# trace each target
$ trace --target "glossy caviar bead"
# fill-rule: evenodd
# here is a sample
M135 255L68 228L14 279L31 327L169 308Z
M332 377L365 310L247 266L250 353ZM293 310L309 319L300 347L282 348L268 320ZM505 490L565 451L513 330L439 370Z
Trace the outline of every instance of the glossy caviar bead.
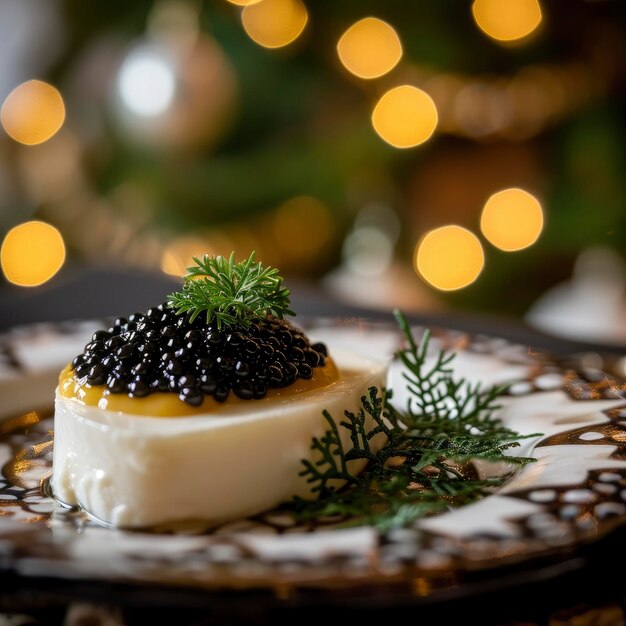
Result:
M157 384L156 389L161 392L164 392L168 390L170 381L167 377L162 377L157 380Z
M280 364L284 364L287 360L285 353L280 350L275 350L273 355L273 359L276 363Z
M119 327L120 327L126 324L127 323L127 319L123 317L117 317L114 322L114 326Z
M147 384L140 380L136 380L129 383L128 386L129 396L134 397L140 398L149 394L150 390Z
M280 341L287 345L290 345L293 341L294 337L293 336L289 331L285 330L279 330L277 334L278 337Z
M246 340L244 346L246 353L250 354L251 355L257 354L259 351L259 344L255 341L251 339L247 339L249 340Z
M290 351L290 356L292 360L299 361L304 361L305 359L303 350L297 347L292 347Z
M218 331L208 331L206 334L206 341L212 344L219 344L222 340L222 336L220 332Z
M199 391L193 388L185 387L180 391L179 398L192 406L200 406L202 403L204 398L203 394Z
M156 353L158 346L156 342L150 341L143 341L138 343L137 343L136 347L138 352L143 355Z
M250 373L250 368L248 364L242 361L236 361L234 369L236 375L240 378L247 378Z
M317 352L322 354L324 357L328 356L328 351L326 345L323 343L319 342L312 345L311 348Z
M109 391L113 393L119 393L124 391L124 384L121 379L111 374L106 381L106 385Z
M195 364L197 368L206 370L210 368L212 364L212 360L210 358L206 357L201 357L196 359Z
M294 337L293 344L295 347L302 348L306 347L307 343L305 339L301 336L296 336L298 337Z
M105 348L103 342L99 341L92 341L85 346L85 352L89 352L95 354L103 352Z
M268 388L266 385L261 382L256 382L253 386L253 395L254 399L260 399L264 398L267 394Z
M120 347L124 344L124 340L118 335L112 337L105 342L105 349L109 351L114 351Z
M214 399L218 402L225 402L229 395L230 391L227 386L219 385L215 390L213 394Z
M284 347L283 346L277 337L273 336L271 336L267 338L267 344L274 348L276 350L280 350Z
M111 336L109 332L105 330L99 330L95 332L94 333L92 337L92 341L102 341L107 340Z
M128 359L132 357L135 351L131 344L128 343L123 345L117 350L116 354L119 359L122 360Z
M265 359L269 360L274 357L275 350L272 346L266 343L265 343L261 345L260 350L260 356Z
M284 376L282 370L275 366L269 366L267 372L270 383L275 384L279 384L283 382Z
M128 331L124 333L120 336L126 341L124 342L134 345L138 344L140 340L140 336L137 332L133 331Z
M180 388L187 387L196 387L196 380L194 376L190 374L185 374L180 376L178 380L178 384Z
M232 371L234 366L233 361L229 357L223 356L218 356L215 361L217 368L222 370L226 372Z
M235 333L228 334L226 338L226 342L233 347L237 347L243 344L245 340L242 334L238 332L233 332Z
M87 379L90 384L95 385L99 385L103 384L105 380L104 375L104 369L101 364L96 364L91 367L88 373Z
M166 369L165 367L167 373L176 376L182 373L182 369L180 363L176 359L172 358L171 360L167 362Z
M203 337L202 333L198 330L196 329L192 329L185 333L184 337L185 341L200 342L202 341Z
M88 373L90 368L89 364L83 363L75 369L76 377L80 378L86 377Z
M145 353L141 356L141 360L152 368L154 369L158 363L159 353L157 352L151 352L149 353Z
M202 374L199 379L200 385L201 390L205 393L209 395L213 394L217 387L217 382L213 376L209 374Z
M120 378L124 379L128 379L130 375L130 367L124 362L120 362L113 368L113 372L117 374Z
M84 355L80 354L73 359L72 363L72 367L75 371L80 365L82 365L85 359Z
M301 378L306 379L310 379L313 375L313 368L308 364L303 362L298 364L298 374Z
M304 353L305 362L312 367L318 366L320 361L320 355L315 351L311 349L306 349Z
M131 369L131 373L136 376L141 374L145 374L148 370L148 365L144 362L143 361L134 365Z
M241 381L243 382L237 384L233 389L234 393L240 398L246 400L252 399L254 395L252 384L246 381Z

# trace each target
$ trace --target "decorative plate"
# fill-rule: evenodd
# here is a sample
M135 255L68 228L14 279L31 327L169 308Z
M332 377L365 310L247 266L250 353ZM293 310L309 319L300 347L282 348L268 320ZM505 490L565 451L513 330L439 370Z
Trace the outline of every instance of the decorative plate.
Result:
M58 507L42 486L51 470L53 437L52 399L58 371L82 348L99 322L84 322L17 328L0 338L0 570L25 579L40 578L191 587L218 590L262 589L280 600L311 592L332 594L334 590L350 590L350 598L366 597L374 586L402 593L436 598L443 590L497 574L505 567L524 568L540 559L560 560L626 522L626 387L619 377L604 373L598 361L559 362L502 339L443 330L435 332L435 342L458 353L453 365L457 375L487 385L511 383L499 414L505 424L523 434L541 432L543 436L525 440L516 454L535 456L537 462L524 467L494 494L476 503L384 534L368 527L336 529L296 527L287 515L272 512L200 532L161 534L112 530L97 525L80 513ZM334 346L388 359L400 343L400 331L389 325L355 321L317 320L307 328L310 336ZM401 404L403 395L399 363L392 364L389 382Z

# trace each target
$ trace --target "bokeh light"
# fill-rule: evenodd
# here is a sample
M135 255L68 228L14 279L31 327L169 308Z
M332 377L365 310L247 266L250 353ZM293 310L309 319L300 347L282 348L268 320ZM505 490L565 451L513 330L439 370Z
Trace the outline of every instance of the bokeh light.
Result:
M242 21L244 29L251 39L261 46L268 48L279 48L287 45L297 39L304 29L308 20L308 15L305 5L299 0L261 0L263 1L245 6L242 12Z
M56 88L49 84L38 80L30 80L19 85L7 96L0 112L0 119L5 130L14 140L26 145L34 145L43 143L56 134L63 124L65 117L65 108L61 94Z
M169 242L163 251L161 257L161 270L165 273L179 277L185 274L187 270L193 263L193 257L200 257L206 254L216 254L217 252L209 242L207 238L193 235L182 235Z
M401 232L401 223L396 213L387 204L374 202L366 205L357 214L353 229L346 237L343 244L342 254L345 263L352 273L361 276L379 276L387 272L393 263L394 249Z
M480 242L476 236L468 230L456 225L448 225L433 230L424 235L416 247L414 259L414 265L416 270L426 282L440 290L447 291L460 289L469 285L475 281L484 267L484 253Z
M513 42L527 37L538 27L542 20L542 11L538 0L474 0L472 7L472 13L476 23L483 32L498 42Z
M519 188L510 188L494 194L487 200L482 212L480 225L482 232L489 242L498 248L505 251L514 251L523 249L533 244L538 239L543 227L543 212L540 202L531 194Z
M396 66L402 56L402 46L399 38L393 27L382 20L372 17L367 17L357 22L347 29L338 42L337 51L341 61L348 71L361 78L370 79L379 77L387 73Z
M327 206L315 198L307 196L299 196L286 201L277 209L274 217L273 230L276 245L292 259L304 259L317 253L327 245L332 232L332 217Z
M7 280L17 285L28 287L36 286L44 283L54 276L62 266L65 260L65 245L61 234L58 229L49 224L39 221L28 221L13 228L6 234L0 250L0 261L3 272Z
M243 7L258 3L262 1L263 0L226 0L232 4Z
M155 50L145 49L138 49L130 54L125 60L120 69L118 77L118 87L120 98L127 109L136 115L149 117L158 115L164 112L172 102L175 91L175 75L174 70L164 55L160 54Z
M435 131L438 121L438 113L433 100L426 92L411 85L403 85L391 89L382 96L376 105L372 114L372 123L375 130L383 140L397 148L408 148L416 146L428 140Z

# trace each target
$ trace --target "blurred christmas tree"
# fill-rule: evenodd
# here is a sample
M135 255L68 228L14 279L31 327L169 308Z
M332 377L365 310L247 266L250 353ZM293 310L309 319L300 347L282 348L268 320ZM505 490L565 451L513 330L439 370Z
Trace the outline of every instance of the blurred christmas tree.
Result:
M531 0L332 1L328 0L111 0L107 3L49 2L45 16L36 0L6 0L0 8L0 24L7 24L8 11L18 11L17 49L0 51L4 64L15 63L10 81L1 85L6 136L0 144L2 226L6 229L35 215L57 226L74 256L180 272L193 254L236 251L242 257L254 248L266 263L280 266L288 274L319 278L336 267L333 285L388 284L411 307L433 302L425 283L444 289L435 296L468 307L520 313L551 284L568 275L577 251L597 243L624 250L626 203L623 110L626 9L623 1ZM58 87L66 107L65 124L46 141L29 146L11 126L11 89L34 76ZM381 293L369 288L363 296L381 305Z

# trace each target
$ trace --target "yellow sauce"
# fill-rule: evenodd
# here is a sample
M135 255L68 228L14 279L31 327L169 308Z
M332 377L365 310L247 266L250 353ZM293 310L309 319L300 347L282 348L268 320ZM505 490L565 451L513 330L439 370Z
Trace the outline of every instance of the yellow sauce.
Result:
M339 373L335 364L331 358L327 358L325 366L313 368L313 377L307 380L299 379L290 386L276 389L269 389L266 398L262 400L242 400L231 392L224 403L216 402L212 396L205 396L203 402L196 408L179 399L178 394L171 392L155 392L141 398L131 398L125 393L111 393L105 385L92 386L83 379L78 379L70 364L61 373L59 379L59 394L82 404L106 410L141 416L166 417L178 417L215 412L236 404L249 403L251 408L257 407L267 399L276 398L285 398L325 387L339 380Z

